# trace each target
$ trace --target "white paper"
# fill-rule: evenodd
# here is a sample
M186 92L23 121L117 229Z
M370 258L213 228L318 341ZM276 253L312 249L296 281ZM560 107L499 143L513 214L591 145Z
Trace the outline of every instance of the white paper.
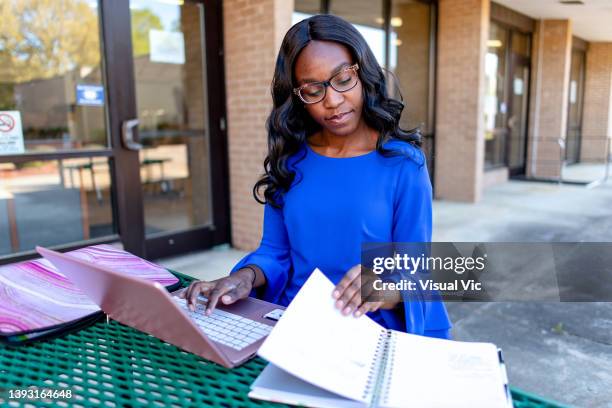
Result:
M319 387L344 397L363 402L368 402L367 397L363 395L376 351L376 347L383 328L366 316L356 317L343 315L334 306L335 300L331 297L334 286L317 268L310 276L259 350L257 354L282 369L301 379Z
M296 296L257 353L282 370L306 382L340 396L364 403L369 403L370 396L364 396L374 357L381 357L375 348L384 329L366 316L358 318L343 315L334 306L334 300L331 295L334 285L316 268ZM495 345L490 343L463 342L433 338L393 331L388 349L388 365L384 368L380 407L423 407L508 408L504 386L505 381ZM309 389L301 391L298 383L288 387L278 384L274 390L255 382L252 396L264 398L274 395L296 403L314 402L316 398L332 398L328 395L316 393ZM320 401L313 406L326 406ZM302 398L297 400L301 392Z
M21 116L19 111L0 111L0 155L21 154L25 152L24 141L22 127Z
M268 364L261 373L251 387L251 391L248 397L276 402L281 402L293 405L321 408L362 408L367 406L367 404L348 399L322 389L300 379L280 369L272 364Z
M149 33L150 58L151 62L156 62L178 64L185 64L185 47L183 33L181 32L166 31L151 29Z
M385 373L385 378L390 381L387 398L381 405L387 407L395 407L416 406L425 408L450 407L481 408L506 408L508 404L504 386L505 382L499 360L496 345L489 343L463 342L431 338L393 331L392 350L390 354L393 358L392 368Z

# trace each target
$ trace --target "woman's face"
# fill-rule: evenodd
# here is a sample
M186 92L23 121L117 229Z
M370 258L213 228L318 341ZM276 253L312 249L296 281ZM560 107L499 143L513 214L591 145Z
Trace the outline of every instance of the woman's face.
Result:
M304 104L306 110L316 122L331 134L344 136L352 134L358 127L361 122L363 100L362 83L358 80L356 86L345 92L338 92L329 85L326 89L325 98L319 102L311 104ZM311 82L322 82L327 81L341 70L351 66L354 62L348 49L344 46L338 43L327 41L311 41L300 53L295 63L294 74L297 81L296 87Z

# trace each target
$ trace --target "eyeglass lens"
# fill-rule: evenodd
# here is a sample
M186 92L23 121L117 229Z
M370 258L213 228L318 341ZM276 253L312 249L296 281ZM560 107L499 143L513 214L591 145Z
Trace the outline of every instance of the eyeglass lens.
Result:
M355 69L347 69L339 73L330 79L330 84L337 92L345 92L353 88L357 81L357 75ZM306 86L301 89L300 92L302 99L308 103L314 103L320 101L325 97L326 87L323 83L314 83Z

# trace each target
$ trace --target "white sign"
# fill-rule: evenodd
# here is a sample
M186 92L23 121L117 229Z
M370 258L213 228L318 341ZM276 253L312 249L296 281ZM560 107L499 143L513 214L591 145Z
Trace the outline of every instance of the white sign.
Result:
M149 34L150 58L151 62L158 62L176 64L185 64L185 50L183 33L150 29Z
M514 78L514 94L518 96L519 95L523 95L523 80L520 78Z
M571 104L575 104L577 100L577 82L574 80L573 79L570 83L570 102Z
M0 155L20 154L25 152L22 127L20 112L18 111L0 111Z

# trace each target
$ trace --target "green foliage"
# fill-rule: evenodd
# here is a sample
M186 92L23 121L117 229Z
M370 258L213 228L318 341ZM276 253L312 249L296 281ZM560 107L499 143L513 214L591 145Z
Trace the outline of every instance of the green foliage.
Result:
M14 88L13 84L4 84L0 83L0 110L15 110L14 97Z
M134 57L150 54L149 33L150 29L162 30L163 26L160 18L149 9L141 9L139 10L132 10L131 15L131 26L133 50Z
M1 0L0 5L0 83L19 83L33 80L51 78L82 67L95 67L99 65L100 57L98 14L83 0Z
M59 127L46 127L42 128L30 127L24 129L24 135L27 140L37 140L58 139L62 139L63 135L69 132L69 128L61 126Z

